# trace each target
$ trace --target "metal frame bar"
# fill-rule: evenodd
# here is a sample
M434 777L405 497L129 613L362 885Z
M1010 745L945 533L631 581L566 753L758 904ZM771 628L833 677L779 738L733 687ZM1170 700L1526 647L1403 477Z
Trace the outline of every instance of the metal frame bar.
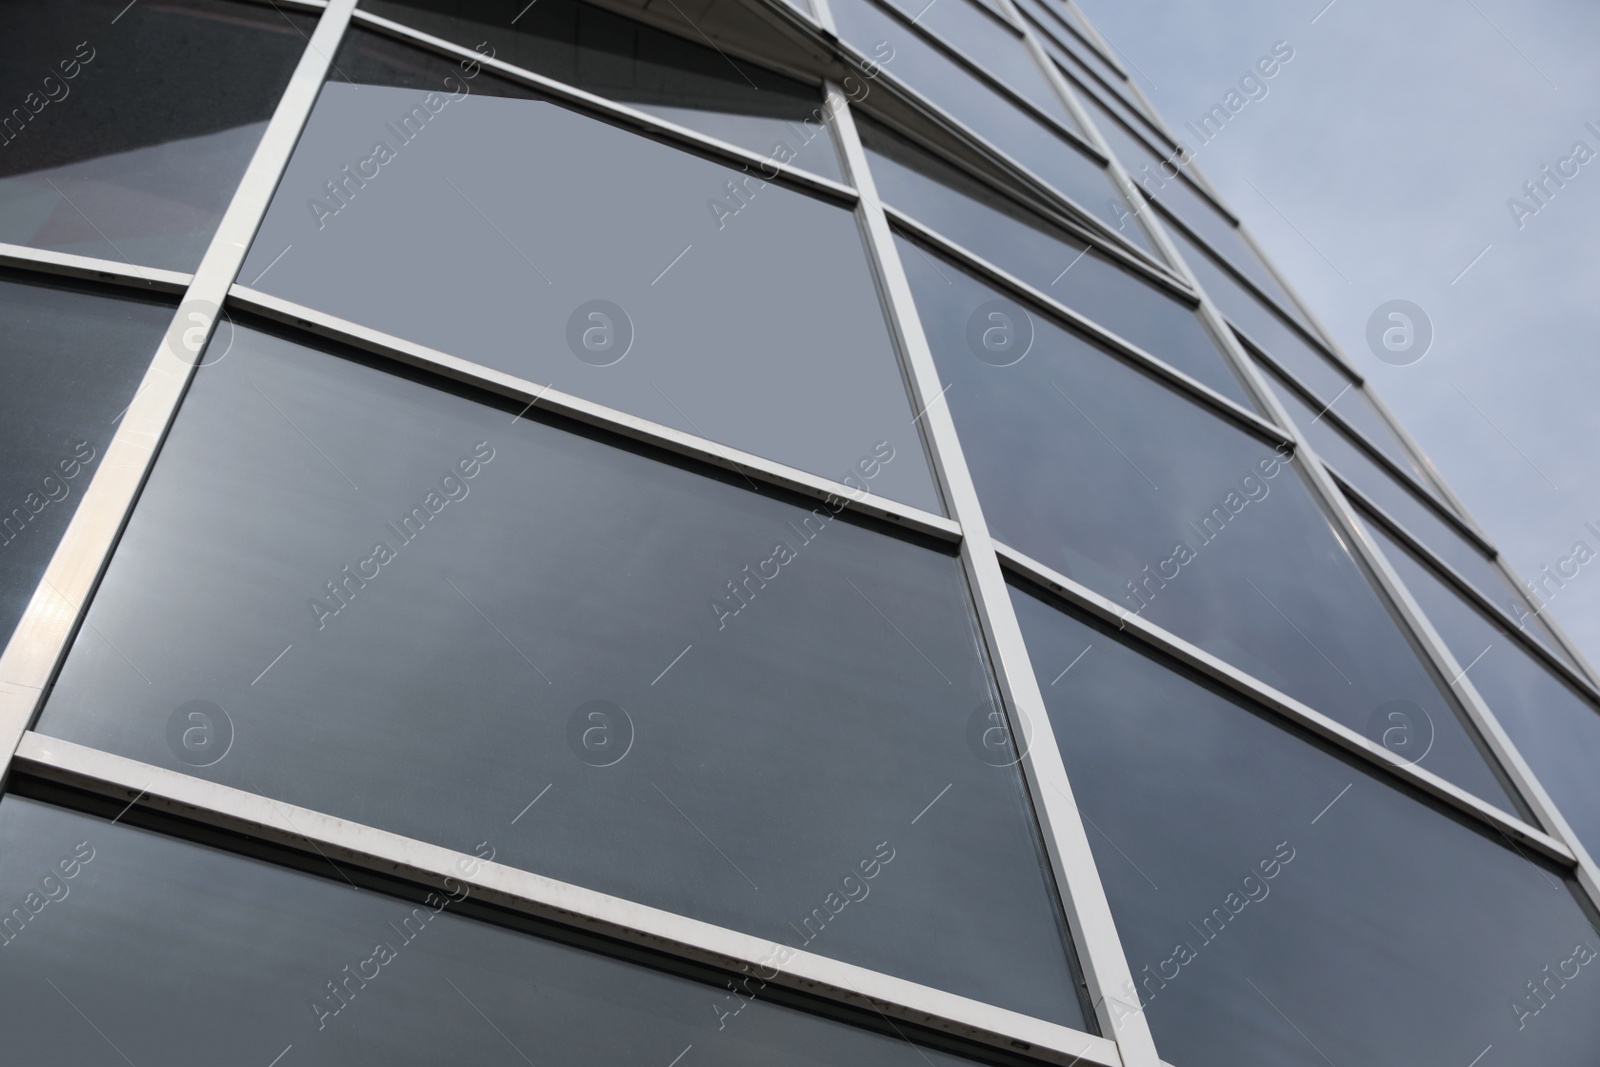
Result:
M774 963L781 945L752 936L256 794L28 731L14 756L18 772L319 857L335 868L345 865L437 889L466 884L475 900L735 973L778 972L769 982L1012 1053L1021 1050L1045 1063L1123 1067L1113 1041L817 954L781 946L791 956L781 967Z
M84 495L0 660L0 782L5 778L13 752L32 721L144 483L198 360L180 355L181 330L192 321L200 324L207 339L318 95L356 0L332 0L317 24L224 215L188 287L166 340L158 349L101 464L84 491Z
M228 306L256 313L270 319L405 365L415 367L544 410L719 468L746 475L766 484L821 500L838 499L849 509L949 543L959 542L962 530L953 520L879 495L862 496L842 483L750 453L727 446L467 360L237 284L230 289Z
M40 249L27 246L0 242L0 266L169 294L182 294L193 282L193 274Z
M889 219L878 196L854 119L838 87L830 86L847 163L862 198L858 209L916 399L925 411L927 436L945 498L963 531L961 562L971 588L1014 737L1027 735L1021 724L1030 726L1032 738L1020 760L1064 915L1075 944L1082 974L1102 1033L1112 1036L1127 1067L1154 1067L1159 1062L1147 1019L1137 1005L1126 1002L1133 980L1028 653L1004 577L948 407L940 402L939 375L895 246Z

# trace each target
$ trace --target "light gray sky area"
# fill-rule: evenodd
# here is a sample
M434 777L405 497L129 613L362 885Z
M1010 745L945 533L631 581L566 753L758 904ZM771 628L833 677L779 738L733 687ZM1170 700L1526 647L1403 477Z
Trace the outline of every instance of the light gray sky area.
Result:
M1570 555L1579 540L1600 554L1600 490L1600 132L1600 5L1569 0L1292 0L1079 0L1082 8L1117 49L1172 128L1180 131L1225 96L1252 63L1283 39L1295 56L1197 157L1198 165L1433 461L1525 580ZM1377 305L1396 298L1414 301L1428 313L1436 334L1427 357L1407 368L1382 364L1366 346L1366 323ZM1549 609L1594 663L1600 660L1600 557L1550 599ZM1522 187L1573 154L1580 140L1596 155L1560 187L1549 183L1542 207ZM1512 213L1513 196L1538 211Z

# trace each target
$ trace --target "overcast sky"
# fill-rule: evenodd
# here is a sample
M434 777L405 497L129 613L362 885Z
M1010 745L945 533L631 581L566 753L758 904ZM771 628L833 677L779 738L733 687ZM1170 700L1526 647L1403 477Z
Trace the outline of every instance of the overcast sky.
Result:
M1259 101L1251 102L1198 156L1197 163L1430 457L1524 579L1570 555L1580 539L1599 553L1600 505L1600 344L1600 155L1519 224L1507 204L1547 163L1553 169L1581 141L1600 154L1600 92L1600 5L1561 0L1191 0L1079 0L1174 129L1217 104L1257 58L1283 39L1296 53ZM1401 369L1379 362L1365 346L1366 322L1377 305L1398 297L1420 304L1435 325L1433 348L1419 363ZM1550 610L1593 662L1600 662L1600 562L1597 558L1551 600Z

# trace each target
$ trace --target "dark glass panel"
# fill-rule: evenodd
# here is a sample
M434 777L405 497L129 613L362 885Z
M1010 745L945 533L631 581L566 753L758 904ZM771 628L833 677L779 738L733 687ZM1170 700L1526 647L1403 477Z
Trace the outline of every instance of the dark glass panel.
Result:
M888 56L881 63L888 72L928 99L1137 245L1148 250L1150 246L1127 201L1116 190L1105 167L1015 105L868 0L836 0L830 5L843 38L869 56Z
M1557 806L1591 854L1600 854L1600 714L1588 700L1539 662L1508 635L1504 624L1473 607L1375 522L1365 524L1401 578Z
M363 9L748 149L766 158L790 163L840 181L843 173L819 89L744 60L735 60L709 45L688 40L578 0L440 0L361 0Z
M188 0L130 5L124 0L58 0L43 4L10 0L0 6L0 98L10 110L0 114L0 241L187 272L196 268L306 44L315 19L251 4Z
M937 265L902 241L902 256L990 527L996 537L1376 741L1386 706L1404 700L1433 723L1431 746L1403 753L1497 805L1511 805L1465 723L1284 454L1126 364L1010 302L947 263Z
M856 220L851 211L549 103L502 82L359 32L340 53L338 64L362 85L331 81L325 87L240 276L242 280L284 298L838 481L876 439L895 441L901 459L871 485L872 491L931 511L941 510Z
M492 404L241 326L226 357L200 370L43 713L41 731L453 848L494 836L501 862L1081 1028L1074 978L1018 769L976 744L997 704L960 567L952 557L854 524L833 504L763 496L736 475L712 478L517 415L522 404ZM858 479L867 483L916 456L914 443L861 441ZM232 749L186 745L185 721L197 712L225 722Z
M1544 1067L1587 1067L1600 1047L1600 941L1585 908L1559 873L1524 858L1491 831L1442 812L1380 775L1350 763L1120 643L1114 628L1091 628L1019 590L1014 600L1089 836L1144 1009L1164 1058L1174 1063L1258 1067L1469 1065L1473 1060Z
M667 1064L692 1044L695 1065L776 1064L786 1067L957 1064L970 1061L775 1004L769 996L739 1001L713 978L693 980L474 918L487 914L463 881L451 880L446 891L391 895L347 884L326 864L310 864L325 878L34 800L8 795L0 804L0 900L7 909L0 983L0 1020L11 1062L204 1067L222 1063L324 1067L353 1064ZM490 827L476 854L489 859L506 830ZM477 869L464 859L463 876Z
M1076 133L1082 133L1080 128L1020 37L1008 24L969 0L889 0L893 5L924 30L938 37L970 59L979 67Z
M1162 359L1245 406L1254 406L1192 308L1140 279L1105 256L977 180L870 120L862 119L859 127L881 198L954 241L1058 299L1155 356Z
M155 299L97 291L9 272L0 274L0 649L20 619L94 473L99 469L123 411L131 401L171 319L174 308Z

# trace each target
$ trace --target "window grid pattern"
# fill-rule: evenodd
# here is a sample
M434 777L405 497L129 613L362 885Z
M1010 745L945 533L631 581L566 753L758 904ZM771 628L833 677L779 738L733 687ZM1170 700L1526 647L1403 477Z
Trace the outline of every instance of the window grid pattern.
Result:
M1211 390L878 201L846 96L837 84L826 85L852 182L833 182L526 71L485 60L484 65L607 118L735 163L777 166L783 182L854 208L866 233L950 518L872 496L860 498L840 483L743 453L267 295L240 284L239 269L339 46L352 24L369 26L456 57L473 53L355 10L355 0L288 4L323 15L202 262L192 275L16 246L0 246L0 265L181 295L183 304L23 619L0 658L0 745L5 768L256 837L437 886L457 871L458 854L34 733L29 728L155 456L203 347L183 332L198 323L208 338L227 307L238 308L600 427L682 456L814 498L841 497L849 507L958 547L1015 735L1029 722L1033 739L1022 765L1102 1037L1078 1032L804 952L789 963L784 981L838 1002L929 1026L982 1046L1011 1049L1025 1042L1039 1062L1155 1067L1162 1062L1142 1013L1127 1000L1132 981L1007 589L1007 574L1055 592L1082 610L1122 625L1134 640L1187 662L1286 720L1321 736L1520 845L1572 870L1587 895L1600 908L1600 872L1377 546L1176 249L1157 212L1141 211L1140 220L1271 423ZM898 259L893 229L915 232L1014 293L1157 373L1167 384L1267 440L1283 440L1307 457L1315 491L1440 672L1455 681L1470 716L1546 831L1506 815L1190 644L990 537ZM477 881L509 908L552 917L730 970L758 962L767 947L753 938L489 864ZM1067 108L1134 204L1140 193L1026 19L1009 0L996 1ZM1595 698L1594 672L1557 631L1583 677L1529 639L1523 643ZM1125 260L1142 256L1091 219L1079 235ZM817 33L815 41L858 70L862 58ZM814 0L819 27L832 27L825 0ZM1421 455L1381 405L1379 410L1411 452ZM1422 545L1414 544L1445 574L1454 574ZM1495 560L1514 586L1521 585L1499 557ZM986 148L1002 169L1020 169ZM784 6L781 17L806 19Z

